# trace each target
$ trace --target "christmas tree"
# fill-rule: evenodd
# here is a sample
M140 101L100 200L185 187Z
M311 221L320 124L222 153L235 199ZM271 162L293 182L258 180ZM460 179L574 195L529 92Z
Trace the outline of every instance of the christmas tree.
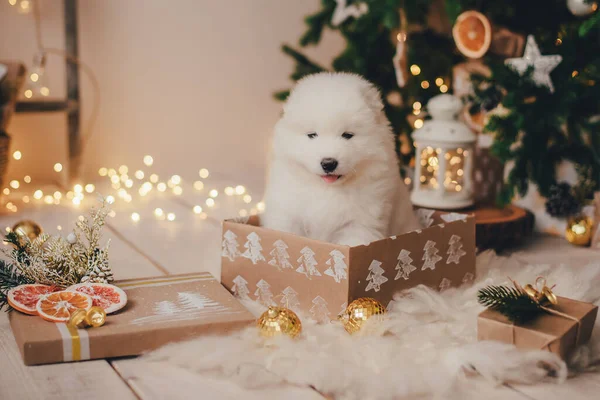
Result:
M257 297L257 301L266 306L272 306L276 305L273 299L273 295L270 289L270 285L265 280L261 279L257 284L257 289L254 294Z
M224 238L222 244L222 257L227 257L230 261L234 261L236 257L240 255L240 253L238 249L239 245L237 241L237 235L229 230L224 233Z
M242 299L249 299L248 295L250 292L247 286L248 282L242 277L239 275L232 280L234 284L231 289L234 295L239 298Z
M384 277L383 274L386 271L381 267L382 263L377 260L373 260L368 269L370 271L367 277L368 284L365 291L373 290L377 293L380 289L380 285L388 281L388 278Z
M280 270L283 268L293 268L289 260L289 255L287 251L288 245L282 240L280 239L274 242L274 249L269 253L273 258L267 263L276 267Z
M453 263L458 264L461 257L467 254L462 248L464 246L460 237L456 235L452 235L449 241L449 247L447 252L448 256L446 263L448 264Z
M296 67L290 78L297 80L309 74L328 70L358 73L376 84L382 91L386 113L398 137L397 151L406 164L411 161L413 149L410 136L413 129L422 125L425 113L421 106L436 94L449 92L464 98L469 118L480 119L481 130L493 134L492 153L512 166L498 200L505 205L517 194L525 196L531 181L546 198L557 183L556 168L562 160L571 160L581 177L576 191L581 199L590 198L593 191L598 189L600 177L600 88L600 12L594 0L515 0L493 1L457 0L406 0L390 1L368 0L322 0L322 8L306 18L307 30L299 40L299 47L318 45L325 29L338 31L346 41L346 48L334 58L331 67L317 64L292 46L284 45L282 50L296 61ZM275 96L284 100L289 92L282 91Z
M428 240L424 247L424 254L422 258L424 262L422 269L423 270L429 269L434 270L435 268L435 264L440 261L442 257L438 255L439 249L436 248L436 244L434 241Z
M343 253L338 250L334 250L330 252L331 258L326 261L326 265L330 266L323 274L333 277L335 281L339 283L342 279L347 279L347 270L348 266L344 261L345 257Z
M296 270L296 272L302 273L306 275L309 280L311 275L318 276L322 276L316 267L317 263L314 251L308 247L305 247L300 251L302 255L297 261L300 265Z
M255 232L251 232L247 237L247 242L243 245L247 249L242 255L242 256L251 260L253 264L257 264L258 261L266 261L262 253L262 247L260 243L260 238Z
M402 278L408 280L411 272L418 269L412 264L413 260L410 256L410 251L402 249L398 256L398 262L395 269L399 271L394 279L395 280Z
M309 311L314 319L318 322L330 322L330 314L326 300L320 296L316 296L312 301L313 305Z
M292 287L288 286L282 292L283 295L280 302L283 307L288 308L296 312L298 312L300 308L300 302L297 298L298 294Z

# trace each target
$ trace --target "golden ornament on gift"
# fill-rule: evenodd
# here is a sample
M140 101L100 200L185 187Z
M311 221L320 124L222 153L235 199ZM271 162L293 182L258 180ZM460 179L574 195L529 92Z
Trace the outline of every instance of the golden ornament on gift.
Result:
M383 322L386 309L380 302L372 298L359 298L350 303L346 309L338 318L342 322L345 329L348 333L353 334L361 330L368 320L370 324Z
M42 233L42 228L36 222L29 220L18 221L12 228L12 232L13 230L18 236L22 237L27 236L31 242L34 240Z
M78 328L84 328L87 326L86 319L86 315L87 313L85 309L78 309L71 313L71 315L68 324L71 326Z
M94 328L104 325L106 318L106 314L105 310L97 306L95 306L90 308L87 312L85 319L88 325Z
M105 310L97 306L93 306L89 310L81 309L75 310L71 315L68 324L74 327L81 329L89 327L95 328L104 325L106 321L106 314Z
M296 313L289 309L282 307L271 307L261 315L257 321L257 326L262 337L272 337L284 334L294 339L302 330L302 325L300 320Z
M592 230L593 222L591 218L586 216L580 215L580 216L569 218L565 235L567 240L572 244L580 246L587 246L590 244L592 236Z

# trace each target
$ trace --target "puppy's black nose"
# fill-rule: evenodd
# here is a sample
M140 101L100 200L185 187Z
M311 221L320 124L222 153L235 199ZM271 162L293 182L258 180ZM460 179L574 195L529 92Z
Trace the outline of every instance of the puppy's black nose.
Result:
M338 165L338 161L336 159L332 158L323 158L321 162L322 169L327 173L328 173L334 172Z

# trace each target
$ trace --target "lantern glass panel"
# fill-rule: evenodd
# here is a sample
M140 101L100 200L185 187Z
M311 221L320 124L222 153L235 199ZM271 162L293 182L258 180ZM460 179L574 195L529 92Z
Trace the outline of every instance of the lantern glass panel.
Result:
M420 187L424 189L438 189L438 184L437 177L439 166L439 157L442 149L435 149L429 146L421 150L420 165Z
M465 157L468 156L468 151L463 151L462 147L456 149L452 149L446 152L444 156L446 161L446 166L444 174L444 187L447 192L461 192L465 186Z

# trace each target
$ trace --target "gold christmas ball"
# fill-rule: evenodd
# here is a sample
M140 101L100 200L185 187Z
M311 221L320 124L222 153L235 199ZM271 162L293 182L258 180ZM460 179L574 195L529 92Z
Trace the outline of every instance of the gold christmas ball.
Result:
M15 233L21 237L27 236L31 242L34 240L42 233L42 228L36 222L29 220L24 220L16 223L12 228Z
M74 327L79 328L84 328L87 326L86 319L86 315L87 313L85 309L78 309L71 313L71 315L68 324Z
M293 338L300 334L302 330L302 325L300 320L296 313L289 309L281 307L274 307L272 306L259 317L257 324L261 336L266 337L273 337L283 334Z
M383 321L386 310L382 303L372 298L359 298L350 303L344 312L338 317L342 322L345 329L348 333L353 334L361 330L368 320L370 325L374 323L379 323Z
M97 306L95 306L90 308L87 312L85 319L87 324L93 328L103 326L106 320L106 314L105 310Z
M567 223L567 227L565 235L567 240L572 244L580 246L587 246L591 243L593 220L589 217L581 215L576 217L570 218Z

